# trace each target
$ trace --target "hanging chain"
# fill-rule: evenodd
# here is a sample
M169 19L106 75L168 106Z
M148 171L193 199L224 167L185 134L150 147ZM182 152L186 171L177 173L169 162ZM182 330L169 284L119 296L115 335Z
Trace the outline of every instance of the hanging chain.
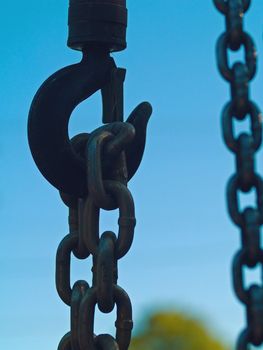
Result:
M79 63L63 68L55 73L43 83L35 96L29 113L28 130L29 143L34 160L44 177L59 190L62 200L69 208L69 233L61 242L57 250L56 263L56 287L61 300L70 307L70 331L60 341L58 350L127 350L130 343L132 327L132 308L129 296L117 283L118 277L118 260L125 256L132 245L136 221L133 197L127 187L128 182L135 174L140 164L144 152L147 124L152 112L151 104L144 102L138 105L123 123L123 85L125 77L125 69L118 68L109 53L124 50L126 46L127 13L126 0L69 0L69 30L68 45L72 48L83 52L83 58ZM68 134L68 124L72 112L77 105L99 90L101 91L103 108L103 126L90 133L78 134L70 140ZM117 314L115 338L108 334L94 335L94 329L96 304L102 313L111 313L116 305ZM86 259L92 255L92 278L89 283L83 280L76 281L72 286L71 275L71 259L73 255L78 259ZM100 210L119 210L118 235L111 231L100 233Z
M219 11L224 14L226 21L226 32L221 35L218 40L216 53L218 68L224 79L230 83L231 93L231 99L224 108L222 114L222 129L224 141L229 150L236 155L236 172L230 179L227 186L227 202L229 214L232 220L240 229L242 246L233 259L233 285L237 298L245 305L247 324L245 330L240 334L237 344L237 350L247 350L250 344L258 346L263 343L263 284L253 284L246 289L244 273L245 267L254 268L259 264L262 271L263 263L263 251L261 246L260 231L263 221L263 180L256 171L256 164L255 155L262 143L262 115L256 104L250 99L249 88L249 83L256 74L256 49L252 38L244 29L243 14L248 10L251 0L214 0L214 4ZM238 195L239 192L246 193L250 192L253 188L256 193L256 207L247 207L242 211L240 207ZM246 117L250 119L250 133L243 132L235 138L234 129L234 120L244 121ZM228 55L230 51L236 51L244 47L244 62L237 61L230 67Z
M69 206L69 223L70 233L63 239L58 248L56 262L56 285L58 293L63 301L71 307L71 331L64 336L59 345L59 350L69 350L106 349L117 349L124 350L128 349L131 337L131 332L133 324L131 302L126 292L117 285L118 274L117 261L127 254L132 244L135 224L135 216L133 198L127 187L127 180L125 160L125 155L122 149L132 138L135 130L131 124L118 122L114 122L96 130L90 134L84 153L86 154L88 185L88 195L79 199L60 193L64 203ZM71 289L70 269L71 253L78 259L86 259L91 253L93 260L93 265L92 269L93 275L91 288L86 281L78 280ZM95 305L104 313L110 313L117 305L116 340L108 335L94 336ZM118 237L111 231L104 232L100 238L99 231L99 215L101 209L109 210L118 209L120 214L118 222L119 228ZM108 163L108 167L106 171L107 177L111 176L113 180L104 180L105 174L105 167ZM112 163L109 168L110 159Z

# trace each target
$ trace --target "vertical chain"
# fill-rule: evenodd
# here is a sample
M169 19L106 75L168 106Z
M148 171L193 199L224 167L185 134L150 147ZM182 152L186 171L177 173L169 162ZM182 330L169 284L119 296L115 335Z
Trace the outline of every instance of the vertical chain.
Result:
M230 179L227 186L227 202L229 214L232 220L240 228L242 246L234 257L232 266L233 280L233 285L237 298L245 305L247 325L239 337L236 348L240 350L248 349L249 345L260 346L263 342L263 293L262 272L260 285L255 283L246 288L245 283L245 268L254 268L259 265L261 270L263 266L263 251L261 246L260 231L263 224L263 180L256 171L256 161L255 156L262 143L262 116L258 107L250 98L249 84L256 72L256 49L252 38L244 29L244 14L250 6L250 0L214 0L215 7L225 16L226 24L226 30L218 39L216 51L218 69L224 79L230 83L231 99L224 108L222 114L222 126L223 138L226 145L236 158L236 172ZM247 193L254 190L256 195L255 205L241 210L239 200L239 193ZM244 121L248 117L250 121L250 131L235 136L234 120ZM237 51L244 47L244 62L237 61L230 67L228 55L230 51Z
M135 130L132 125L124 122L113 122L98 129L91 133L82 154L86 157L88 194L83 198L76 199L71 196L61 193L64 203L69 206L69 233L62 241L58 247L56 261L56 285L59 296L71 309L71 331L64 336L59 345L59 350L71 349L76 350L96 349L109 343L114 349L127 350L129 346L133 324L132 319L132 309L129 297L125 291L117 285L118 274L117 263L130 249L133 239L136 220L133 198L127 187L127 174L125 154L122 149L133 139ZM96 304L101 312L110 313L116 304L117 310L116 331L116 340L108 335L106 340L94 336L95 308ZM71 289L70 270L70 264L72 252L78 259L85 259L92 255L93 265L92 269L93 275L91 288L86 281L76 281ZM100 209L109 210L119 209L119 231L117 236L111 231L107 231L100 235Z
M43 176L59 191L63 201L69 209L69 232L60 243L56 255L56 286L58 294L64 303L70 307L70 331L60 340L58 350L128 350L133 326L131 302L129 296L118 284L118 261L127 254L132 245L136 221L133 197L127 186L129 181L135 174L141 162L145 146L147 124L152 112L151 105L146 102L140 103L132 112L125 123L123 119L123 87L126 70L117 67L110 53L126 49L127 8L125 0L69 0L69 28L68 47L82 51L83 55L81 62L64 68L55 73L43 83L33 99L29 114L28 125L28 135L31 152L36 163ZM103 108L102 126L90 133L83 133L75 136L70 140L68 134L68 126L71 115L75 107L97 91L101 91ZM110 314L116 306L117 317L115 323L116 336L94 334L95 314L96 304L101 312ZM92 276L89 281L81 280L71 283L71 261L73 256L82 260L92 257ZM100 232L100 210L119 210L118 234L111 231Z

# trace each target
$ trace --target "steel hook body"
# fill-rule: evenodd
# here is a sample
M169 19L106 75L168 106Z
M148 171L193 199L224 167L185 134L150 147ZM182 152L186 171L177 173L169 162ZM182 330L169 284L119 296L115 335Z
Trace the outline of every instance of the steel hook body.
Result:
M85 190L85 183L83 180L85 172L85 162L75 153L70 141L68 133L68 125L70 117L74 109L77 105L100 89L105 85L110 78L111 70L116 66L113 59L107 54L103 53L92 53L88 57L83 59L80 63L69 66L60 70L55 73L44 82L34 97L29 113L28 130L29 144L34 159L39 169L43 175L53 185L57 188L67 193L71 193L77 195L82 195Z
M28 128L28 136L30 148L35 162L43 176L54 186L61 191L77 197L83 197L87 192L87 183L85 163L85 157L81 157L75 150L69 138L68 131L68 126L70 117L76 106L109 83L112 77L112 70L117 68L114 61L106 52L97 50L85 55L81 62L64 68L58 71L48 78L42 85L34 97L29 113ZM127 120L127 122L133 125L136 133L132 143L126 148L128 176L128 180L133 176L140 164L144 152L146 133L146 127L152 111L151 104L144 102L135 108ZM83 141L88 141L88 134L84 137Z

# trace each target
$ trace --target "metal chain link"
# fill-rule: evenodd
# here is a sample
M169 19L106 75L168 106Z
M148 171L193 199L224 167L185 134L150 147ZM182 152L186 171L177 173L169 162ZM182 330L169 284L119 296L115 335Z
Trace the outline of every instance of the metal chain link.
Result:
M56 285L59 296L71 309L71 331L64 336L59 345L59 350L116 349L124 350L128 349L131 337L132 323L132 309L130 300L126 292L117 285L118 274L117 267L117 261L129 252L133 240L135 223L135 214L133 198L127 187L127 175L124 149L134 135L134 129L132 125L124 122L116 122L101 127L90 134L84 153L87 161L88 193L87 198L77 200L61 193L62 200L69 206L69 220L70 232L62 241L58 247L56 261ZM70 264L72 252L78 259L86 259L91 253L93 260L93 276L91 288L86 281L77 281L71 289ZM94 336L95 305L104 313L110 313L117 305L116 340L108 335ZM111 210L119 208L119 229L118 238L112 231L106 231L100 237L99 220L101 209Z
M223 78L230 83L231 93L231 99L224 108L222 115L222 129L224 141L229 150L235 154L236 160L236 172L230 179L227 186L227 202L229 214L232 220L241 230L242 247L235 255L232 266L234 290L238 299L245 305L247 323L246 327L239 337L236 348L240 350L248 349L249 345L260 346L263 342L263 280L260 285L252 284L249 288L245 288L244 267L254 268L258 265L263 269L263 251L261 246L260 231L263 221L263 181L256 171L256 164L255 155L262 143L262 114L254 102L250 100L249 91L249 83L253 78L256 72L256 50L252 37L243 30L243 15L249 8L251 0L213 0L217 9L226 16L226 31L218 39L216 52L218 68ZM254 189L256 193L256 203L254 207L247 206L243 211L240 207L238 193L247 193ZM234 120L242 120L250 118L250 132L244 132L236 137L234 133ZM229 51L236 51L243 47L245 52L244 62L236 62L230 67L228 56Z

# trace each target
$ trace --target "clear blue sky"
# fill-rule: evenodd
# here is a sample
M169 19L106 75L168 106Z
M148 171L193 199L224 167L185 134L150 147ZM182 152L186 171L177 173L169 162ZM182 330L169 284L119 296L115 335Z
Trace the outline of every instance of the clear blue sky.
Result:
M225 183L234 170L234 159L222 142L220 126L220 113L223 105L229 98L229 87L217 73L214 50L216 40L224 28L224 19L215 9L211 0L129 0L128 50L114 55L118 66L127 68L125 88L125 106L126 116L140 101L147 100L153 104L154 112L149 128L146 151L142 165L130 185L136 204L137 224L134 244L131 251L119 264L119 284L127 290L133 302L135 324L145 312L155 307L174 307L191 312L199 316L226 340L233 341L244 324L244 309L236 300L231 289L230 262L240 243L238 230L231 223L226 213L225 200ZM0 105L1 127L0 135L1 181L0 203L1 217L1 238L0 271L1 281L0 304L0 349L38 350L55 349L60 339L69 330L69 309L61 301L56 293L54 281L54 262L57 245L67 233L67 209L60 201L57 191L40 175L30 155L26 134L27 116L31 101L40 84L51 74L62 67L79 61L81 54L66 48L68 0L23 1L15 0L1 4L1 101ZM252 84L252 97L262 107L263 75L263 55L262 44L263 22L263 5L261 0L253 0L251 8L245 18L246 28L255 38L260 58L257 77ZM78 107L73 114L70 124L70 135L91 130L101 124L101 104L99 94ZM73 281L78 278L90 279L90 262L73 260ZM97 311L96 332L112 331L114 316L101 315ZM102 228L116 229L117 214L104 214ZM262 153L258 160L259 169L263 170Z

